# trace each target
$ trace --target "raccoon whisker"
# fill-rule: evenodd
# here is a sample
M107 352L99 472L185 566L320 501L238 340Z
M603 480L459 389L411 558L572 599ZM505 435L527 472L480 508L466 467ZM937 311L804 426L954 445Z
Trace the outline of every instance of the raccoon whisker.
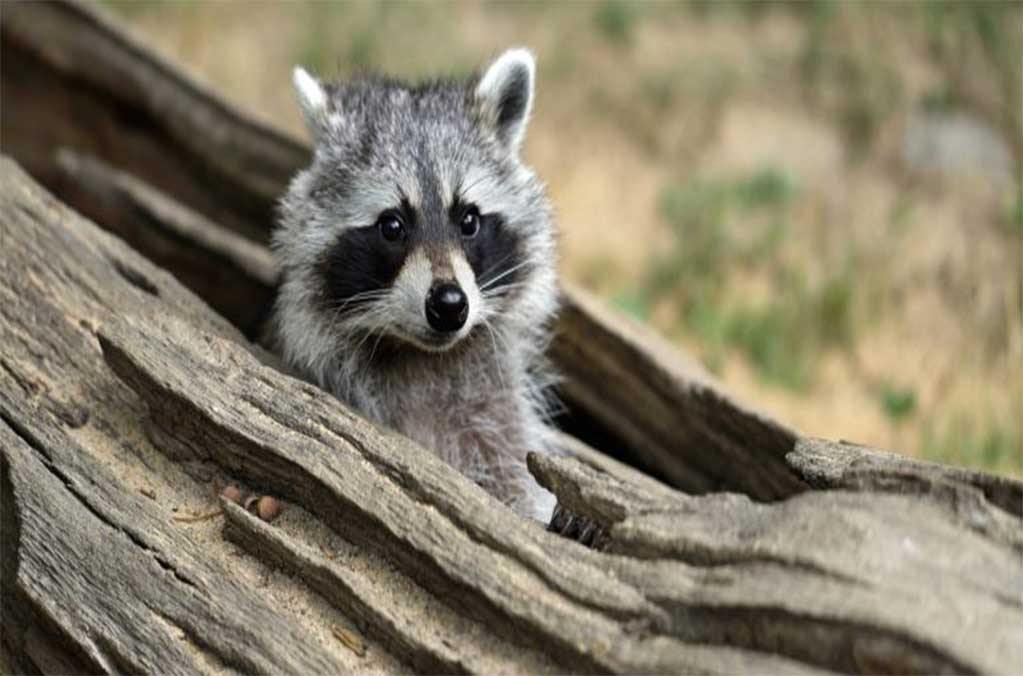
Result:
M526 260L504 271L495 277L487 280L480 286L481 290L485 290L492 287L496 282L500 280L530 264L532 261Z
M373 324L368 328L364 326L353 327L355 331L365 332L359 341L351 351L352 356L357 358L362 347L371 336L378 331L383 332L386 328L386 324L382 322L378 323L375 320L385 319L388 308L386 304L381 306L379 305L372 308L363 315L363 319L367 321L373 320Z
M372 364L375 353L381 341L385 334L385 331L383 327L381 327L368 357L366 360L364 369L368 371Z
M361 308L354 307L344 312L344 308L340 308L332 314L329 320L329 330L333 332L346 320L351 318L356 314L356 310ZM361 314L362 318L371 316L376 312L375 308L371 307L364 310Z
M336 313L341 313L350 310L356 310L363 306L372 304L387 297L383 294L378 296L371 296L355 299L351 299L331 309Z
M507 337L500 327L495 326L488 317L482 319L482 323L490 330L492 336L495 337L500 344L505 354L509 354L512 346L510 345ZM495 353L495 355L499 355L501 353Z
M340 310L350 305L366 301L376 300L385 297L389 291L388 289L373 289L368 291L362 292L349 297L330 309L335 310Z
M502 271L496 276L488 276L490 273L500 269L502 265L510 259L515 254L509 254L488 269L487 273L481 276L482 285L488 285L501 278L525 264L528 261L523 261L518 265Z
M486 299L490 299L501 298L506 292L527 287L530 285L523 283L511 283L489 288L481 292L481 296Z
M364 344L378 331L383 332L383 327L370 329L365 331L359 341L351 351L352 358L358 359L361 350ZM369 364L369 360L364 360L367 367Z
M342 300L338 305L343 306L351 303L360 301L365 299L379 297L387 294L389 289L383 288L373 289L357 293Z
M386 288L376 288L354 294L345 299L341 303L346 303L362 299L362 298L385 295L390 291Z
M489 335L494 352L495 357L498 357L502 354L499 350L497 337L491 323L488 319L482 319L481 324L487 331ZM508 384L502 369L497 369L499 381L502 389L508 389ZM507 344L502 341L505 350L509 349L508 348Z
M489 305L494 306L490 314L495 316L499 311L513 318L518 314L514 308L507 308L506 305L510 305L508 299L512 298L518 287L508 286L484 292L481 296L484 302Z
M342 319L360 310L364 304L371 304L371 302L385 298L388 292L386 289L376 289L353 295L337 305L337 307L331 308L332 312L331 316L329 320L333 328L336 323Z
M345 317L353 316L357 314L366 321L373 320L387 313L390 309L390 297L386 291L377 296L367 297L364 303L352 307L340 316Z
M543 403L539 408L547 420L551 420L556 417L568 412L568 408L564 402L552 388L545 392L534 394L536 401Z
M515 253L509 253L488 268L481 274L478 276L482 283L487 283L487 276L496 270L513 256Z

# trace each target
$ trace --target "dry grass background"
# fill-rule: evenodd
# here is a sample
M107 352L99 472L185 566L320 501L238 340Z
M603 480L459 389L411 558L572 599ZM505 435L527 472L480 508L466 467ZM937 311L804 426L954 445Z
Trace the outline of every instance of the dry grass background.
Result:
M1020 180L1022 6L973 3L738 3L366 4L237 2L197 3L110 3L141 38L238 103L273 124L304 135L289 83L292 64L301 63L325 76L343 77L366 67L409 78L467 73L507 46L528 45L538 55L538 97L524 155L547 181L563 230L563 273L661 330L703 359L730 389L806 433L861 441L932 459L1023 475L1023 204ZM905 149L953 139L962 119L982 130L939 159L915 160Z

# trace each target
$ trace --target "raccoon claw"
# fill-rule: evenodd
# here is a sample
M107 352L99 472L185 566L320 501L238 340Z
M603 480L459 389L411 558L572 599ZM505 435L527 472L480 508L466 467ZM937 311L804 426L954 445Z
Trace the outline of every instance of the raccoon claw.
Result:
M571 512L558 503L555 508L554 513L546 530L576 541L583 545L598 551L604 549L609 539L604 529L596 522L590 519Z

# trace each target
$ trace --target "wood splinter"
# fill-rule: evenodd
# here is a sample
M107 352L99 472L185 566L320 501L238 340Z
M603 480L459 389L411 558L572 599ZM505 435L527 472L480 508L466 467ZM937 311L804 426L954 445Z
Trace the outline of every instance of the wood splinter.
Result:
M209 520L223 514L222 508L218 508L204 513L196 513L188 515L180 515L176 514L172 516L172 519L179 522L189 523Z
M366 653L366 646L364 641L357 635L339 624L334 624L331 630L333 635L343 644L359 657L364 657Z

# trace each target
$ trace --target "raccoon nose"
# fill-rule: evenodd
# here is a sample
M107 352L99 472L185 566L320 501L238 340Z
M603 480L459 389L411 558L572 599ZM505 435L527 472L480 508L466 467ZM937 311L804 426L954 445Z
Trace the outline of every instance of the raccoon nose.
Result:
M457 331L465 324L468 313L468 302L465 294L457 284L451 282L439 283L430 289L426 301L426 314L429 325L436 331L448 333Z

